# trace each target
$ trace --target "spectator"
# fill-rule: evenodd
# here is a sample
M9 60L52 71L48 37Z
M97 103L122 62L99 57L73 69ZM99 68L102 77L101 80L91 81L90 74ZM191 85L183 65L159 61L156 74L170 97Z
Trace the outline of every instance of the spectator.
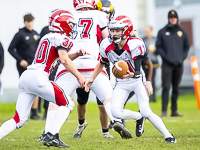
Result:
M39 40L39 36L37 32L34 29L33 31L34 17L31 15L33 14L26 14L24 17L24 23L25 27L24 27L17 32L11 42L8 49L9 53L17 60L16 64L19 75L20 76L27 68L27 66L31 64L34 58L35 54L38 44ZM38 119L40 118L37 113L38 101L38 97L37 97L34 102L32 106L31 113L31 119Z
M156 39L153 35L152 33L153 29L151 26L146 26L145 31L145 38L144 36L143 40L146 46L148 53L148 57L151 61L153 64L153 69L152 78L151 80L154 91L152 95L150 97L150 101L156 102L156 94L155 81L156 69L159 65L157 56L156 52L156 48L155 45ZM148 69L144 68L145 73L148 77Z
M0 95L2 90L1 79L1 73L4 66L4 50L2 45L0 41Z
M156 43L156 47L157 53L161 55L162 61L162 112L161 116L164 117L167 115L167 109L169 98L170 83L172 86L171 107L171 116L174 117L179 117L183 116L181 115L177 112L177 101L179 93L179 86L183 72L183 62L184 60L187 56L189 49L189 43L187 34L184 29L181 28L179 24L179 20L177 12L175 10L171 10L168 14L168 24L158 32L157 40Z

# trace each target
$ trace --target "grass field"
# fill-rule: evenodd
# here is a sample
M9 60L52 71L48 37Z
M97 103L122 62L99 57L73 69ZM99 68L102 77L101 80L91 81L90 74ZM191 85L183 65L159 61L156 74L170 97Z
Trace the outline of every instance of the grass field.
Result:
M76 108L75 108L63 126L60 132L60 136L63 141L70 145L72 150L112 150L149 150L162 149L185 150L200 150L200 111L197 109L195 97L193 94L189 94L185 95L181 95L178 101L179 113L184 115L184 117L170 117L170 104L168 110L168 117L162 118L166 126L170 131L177 139L177 144L164 144L165 141L163 137L153 126L147 119L144 126L145 131L143 135L138 139L135 135L135 120L127 120L126 124L126 128L132 133L134 139L126 140L122 140L120 136L113 130L110 130L110 134L111 134L116 138L112 139L104 139L102 136L101 128L98 115L98 109L96 103L88 103L86 118L88 125L84 131L81 139L73 139L73 133L78 125ZM0 140L0 150L23 149L35 150L36 149L58 149L53 147L47 147L43 146L41 142L35 142L35 139L39 137L43 131L45 123L45 121L37 121L29 120L20 130L16 130L7 136ZM11 118L14 114L15 104L13 103L5 104L7 103L0 103L0 125L5 121ZM155 103L150 103L152 109L157 115L161 115L161 104L160 97L158 97L158 101ZM137 104L131 104L127 104L126 108L134 110L138 110Z

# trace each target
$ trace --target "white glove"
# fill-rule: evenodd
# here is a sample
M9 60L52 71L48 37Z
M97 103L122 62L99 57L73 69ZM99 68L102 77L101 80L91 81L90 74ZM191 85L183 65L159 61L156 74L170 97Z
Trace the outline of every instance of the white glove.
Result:
M149 96L153 94L153 89L151 81L147 81L146 83L149 94Z

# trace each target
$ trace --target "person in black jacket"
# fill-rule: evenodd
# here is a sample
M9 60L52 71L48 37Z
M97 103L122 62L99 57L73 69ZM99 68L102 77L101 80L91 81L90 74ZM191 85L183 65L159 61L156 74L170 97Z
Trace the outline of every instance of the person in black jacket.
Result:
M4 50L2 45L0 41L0 95L2 90L1 79L1 75L4 65Z
M39 37L38 33L34 30L33 31L34 17L30 14L26 14L24 17L24 21L25 27L22 28L16 33L9 46L8 51L16 60L16 64L19 75L20 76L26 70L27 66L31 64L34 58L37 47L39 43ZM38 119L40 118L37 113L38 102L38 98L37 97L33 104L31 111L31 119Z
M167 109L169 98L170 83L172 86L171 107L171 116L174 117L178 117L182 116L177 111L177 101L179 93L179 86L183 72L183 62L184 60L187 56L189 49L189 44L188 37L186 31L182 28L180 26L177 12L175 10L171 10L168 14L168 24L158 32L156 44L156 48L157 52L161 56L162 60L162 106L162 112L161 116L164 117L167 115Z

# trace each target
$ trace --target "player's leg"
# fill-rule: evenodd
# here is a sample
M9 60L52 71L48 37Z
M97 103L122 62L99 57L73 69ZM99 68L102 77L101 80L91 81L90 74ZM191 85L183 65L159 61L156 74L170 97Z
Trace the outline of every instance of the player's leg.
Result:
M74 105L74 103L68 95L64 92L62 88L57 85L57 84L53 82L49 82L49 90L51 87L51 93L56 96L52 96L50 100L49 96L46 96L46 94L43 98L48 100L48 98L51 102L55 102L54 103L50 103L49 105L46 122L45 127L45 135L43 140L43 144L47 146L64 147L69 147L69 145L65 144L59 137L59 132L62 126L66 120L71 110L72 112ZM46 86L46 91L48 91L47 88ZM52 100L53 97L54 100ZM52 88L53 86L53 90ZM54 104L55 103L57 104Z
M113 136L109 134L108 119L108 117L103 104L98 98L96 98L97 100L98 107L99 111L99 115L102 128L103 136L105 138L113 138Z
M78 119L78 123L79 121L77 128L74 133L73 136L73 138L81 138L83 130L86 128L87 124L86 119L85 121L86 108L87 110L86 104L88 100L89 94L89 92L85 92L84 89L78 88L76 89L77 97L77 107Z
M56 116L52 117L52 122L51 127L47 128L49 130L45 130L45 133L50 136L45 136L43 142L44 145L50 146L65 147L69 147L69 146L60 140L59 135L60 128L61 128L68 116L71 110L73 110L74 104L74 103L71 99L63 90L60 86L53 82L49 82L48 77L46 80L46 78L42 80L40 77L37 81L39 86L36 91L34 87L29 87L30 90L31 88L34 93L35 91L35 94L51 102L55 103L59 106L57 110L53 112L56 114L54 115ZM52 142L54 140L57 142ZM49 115L50 117L53 115Z
M7 135L16 129L18 129L22 127L26 122L28 119L29 114L31 109L32 104L36 96L31 94L23 93L25 92L20 92L18 96L18 98L16 104L15 116L11 119L3 123L0 128L0 139Z
M147 118L154 126L157 130L161 132L166 140L166 142L171 139L171 143L175 143L176 142L175 138L171 135L165 126L163 122L159 116L158 116L154 113L152 111L149 104L149 97L146 89L144 85L141 80L141 82L136 82L136 86L134 86L134 90L137 98L138 99L138 103L141 115L145 118Z
M112 88L110 82L107 77L103 74L99 74L96 78L91 87L90 87L99 99L104 105L105 110L108 116L111 120L111 121L115 122L114 124L114 128L118 133L122 133L124 134L120 134L122 138L132 138L132 136L128 130L123 126L120 119L115 118L111 112L111 106L110 99L112 92Z

